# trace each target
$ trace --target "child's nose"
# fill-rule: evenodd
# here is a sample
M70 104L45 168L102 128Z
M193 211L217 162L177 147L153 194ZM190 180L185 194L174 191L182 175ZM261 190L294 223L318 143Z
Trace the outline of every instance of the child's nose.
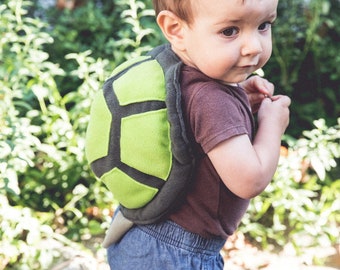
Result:
M253 55L257 55L261 53L263 51L261 42L259 38L256 34L255 35L249 36L244 40L242 48L241 53L243 56Z

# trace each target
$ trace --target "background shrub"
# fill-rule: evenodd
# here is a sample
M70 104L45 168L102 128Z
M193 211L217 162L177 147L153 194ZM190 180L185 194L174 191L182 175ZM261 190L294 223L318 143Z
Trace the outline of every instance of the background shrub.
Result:
M340 180L336 160L340 155L340 117L336 126L328 128L323 118L314 122L314 130L302 132L304 136L298 139L286 138L288 148L282 147L280 163L273 180L261 195L253 199L251 206L244 219L241 229L264 247L282 247L288 243L292 243L299 252L309 246L327 247L337 242L340 236L339 230L340 216L338 211L340 203L339 193L340 189Z
M313 121L323 117L329 125L335 125L340 113L340 82L338 45L340 29L339 18L340 2L336 0L310 0L304 1L288 0L279 2L278 17L273 27L274 44L273 49L273 56L264 68L266 77L273 81L278 92L287 94L292 98L291 113L291 121L287 132L294 137L299 137L304 129L313 129Z

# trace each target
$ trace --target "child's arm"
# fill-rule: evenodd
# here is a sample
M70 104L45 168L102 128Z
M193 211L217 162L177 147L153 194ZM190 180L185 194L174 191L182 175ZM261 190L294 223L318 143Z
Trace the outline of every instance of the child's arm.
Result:
M252 145L247 135L236 136L220 143L208 153L210 159L216 170L225 184L233 193L242 198L248 199L254 197L262 192L270 182L276 170L279 158L281 138L289 122L289 111L290 99L286 96L274 96L271 98L264 98L258 112L258 130Z

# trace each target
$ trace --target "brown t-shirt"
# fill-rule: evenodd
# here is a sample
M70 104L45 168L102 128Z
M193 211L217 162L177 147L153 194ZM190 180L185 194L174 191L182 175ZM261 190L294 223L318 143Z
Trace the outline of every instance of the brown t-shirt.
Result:
M234 136L245 134L252 140L254 127L253 120L249 107L249 103L245 92L240 87L227 86L213 80L197 70L188 66L184 66L181 75L181 84L183 100L183 107L189 136L193 142L195 153L200 157L197 162L193 182L183 204L174 213L170 215L170 219L191 232L196 233L206 238L221 237L225 239L233 233L237 227L249 204L249 201L241 198L232 193L219 177L206 153L213 149L217 144Z

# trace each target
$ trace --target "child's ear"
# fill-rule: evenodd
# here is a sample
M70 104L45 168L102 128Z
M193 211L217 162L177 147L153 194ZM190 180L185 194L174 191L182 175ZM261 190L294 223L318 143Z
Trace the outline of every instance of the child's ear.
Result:
M185 22L182 20L172 12L167 10L163 10L158 14L157 18L157 22L167 40L168 40L170 44L179 50L183 50L184 48L183 46L184 42L183 37L184 37L183 33Z

